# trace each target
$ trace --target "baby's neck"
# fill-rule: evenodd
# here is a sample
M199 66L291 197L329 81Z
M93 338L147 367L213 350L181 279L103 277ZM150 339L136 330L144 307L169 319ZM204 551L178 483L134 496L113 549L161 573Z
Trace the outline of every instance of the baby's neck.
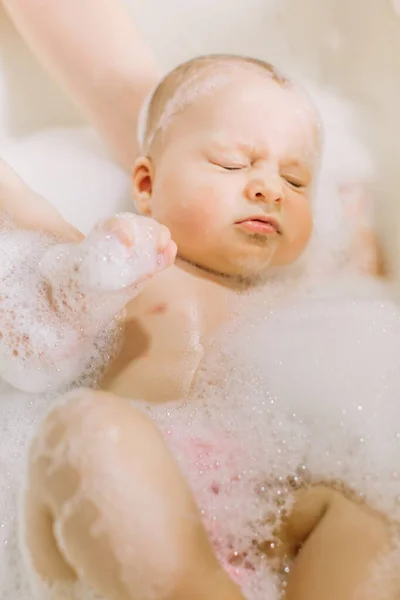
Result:
M182 257L178 256L176 259L175 264L178 268L200 279L204 279L223 287L239 293L250 290L250 289L259 287L260 282L246 280L240 277L236 277L217 272L198 265Z

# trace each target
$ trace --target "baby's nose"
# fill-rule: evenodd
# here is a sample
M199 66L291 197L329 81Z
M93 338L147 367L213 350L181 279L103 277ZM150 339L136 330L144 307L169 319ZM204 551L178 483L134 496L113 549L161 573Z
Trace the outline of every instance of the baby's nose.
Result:
M281 203L283 194L282 193L282 184L278 177L271 177L269 178L257 178L250 181L246 187L245 193L248 200L252 202L263 203Z

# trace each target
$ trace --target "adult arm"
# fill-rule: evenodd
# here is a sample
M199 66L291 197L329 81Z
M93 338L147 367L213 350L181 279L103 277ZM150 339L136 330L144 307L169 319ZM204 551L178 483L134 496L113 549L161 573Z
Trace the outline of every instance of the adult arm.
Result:
M34 53L67 90L84 114L105 137L121 162L126 168L131 169L138 150L136 136L137 123L140 106L149 91L159 78L159 69L149 47L142 39L121 0L39 0L2 0L4 7L19 31Z

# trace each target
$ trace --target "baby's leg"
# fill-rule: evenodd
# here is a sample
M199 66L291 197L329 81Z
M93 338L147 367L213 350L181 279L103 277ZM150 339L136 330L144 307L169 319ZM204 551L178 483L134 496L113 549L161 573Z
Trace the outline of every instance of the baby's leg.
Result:
M83 390L70 395L66 403L52 412L42 426L31 448L25 506L25 537L34 570L48 586L61 582L73 584L80 578L110 600L143 600L147 598L169 600L240 600L242 596L223 571L213 553L202 525L200 515L186 483L165 445L161 434L152 422L123 399L106 393Z
M390 542L390 528L383 518L367 507L362 507L327 487L319 486L305 490L301 490L298 494L294 508L284 530L284 541L290 545L285 547L290 552L301 546L293 564L288 583L287 600L363 600L363 596L359 595L371 575L375 560L388 549ZM398 598L389 594L381 596L389 600ZM386 584L383 580L382 587Z

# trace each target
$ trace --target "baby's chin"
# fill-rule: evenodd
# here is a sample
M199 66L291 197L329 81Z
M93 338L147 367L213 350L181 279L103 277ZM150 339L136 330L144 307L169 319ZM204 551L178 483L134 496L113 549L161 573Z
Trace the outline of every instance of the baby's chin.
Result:
M277 254L277 248L274 244L270 246L257 249L252 247L252 251L248 252L242 251L230 254L227 258L226 265L227 273L244 279L253 280L258 280L265 277L271 268L272 267L276 266Z
M279 246L275 244L222 243L208 246L204 243L201 247L179 245L178 255L180 259L206 272L232 280L233 284L242 282L248 285L257 284L268 278L269 272L279 264Z
M305 252L288 257L282 256L279 252L273 252L268 256L253 256L255 255L237 257L235 260L230 260L229 265L225 266L224 271L227 277L241 281L249 286L258 286L264 284L271 279L275 279L282 276L286 277L297 274L298 270L302 268Z

